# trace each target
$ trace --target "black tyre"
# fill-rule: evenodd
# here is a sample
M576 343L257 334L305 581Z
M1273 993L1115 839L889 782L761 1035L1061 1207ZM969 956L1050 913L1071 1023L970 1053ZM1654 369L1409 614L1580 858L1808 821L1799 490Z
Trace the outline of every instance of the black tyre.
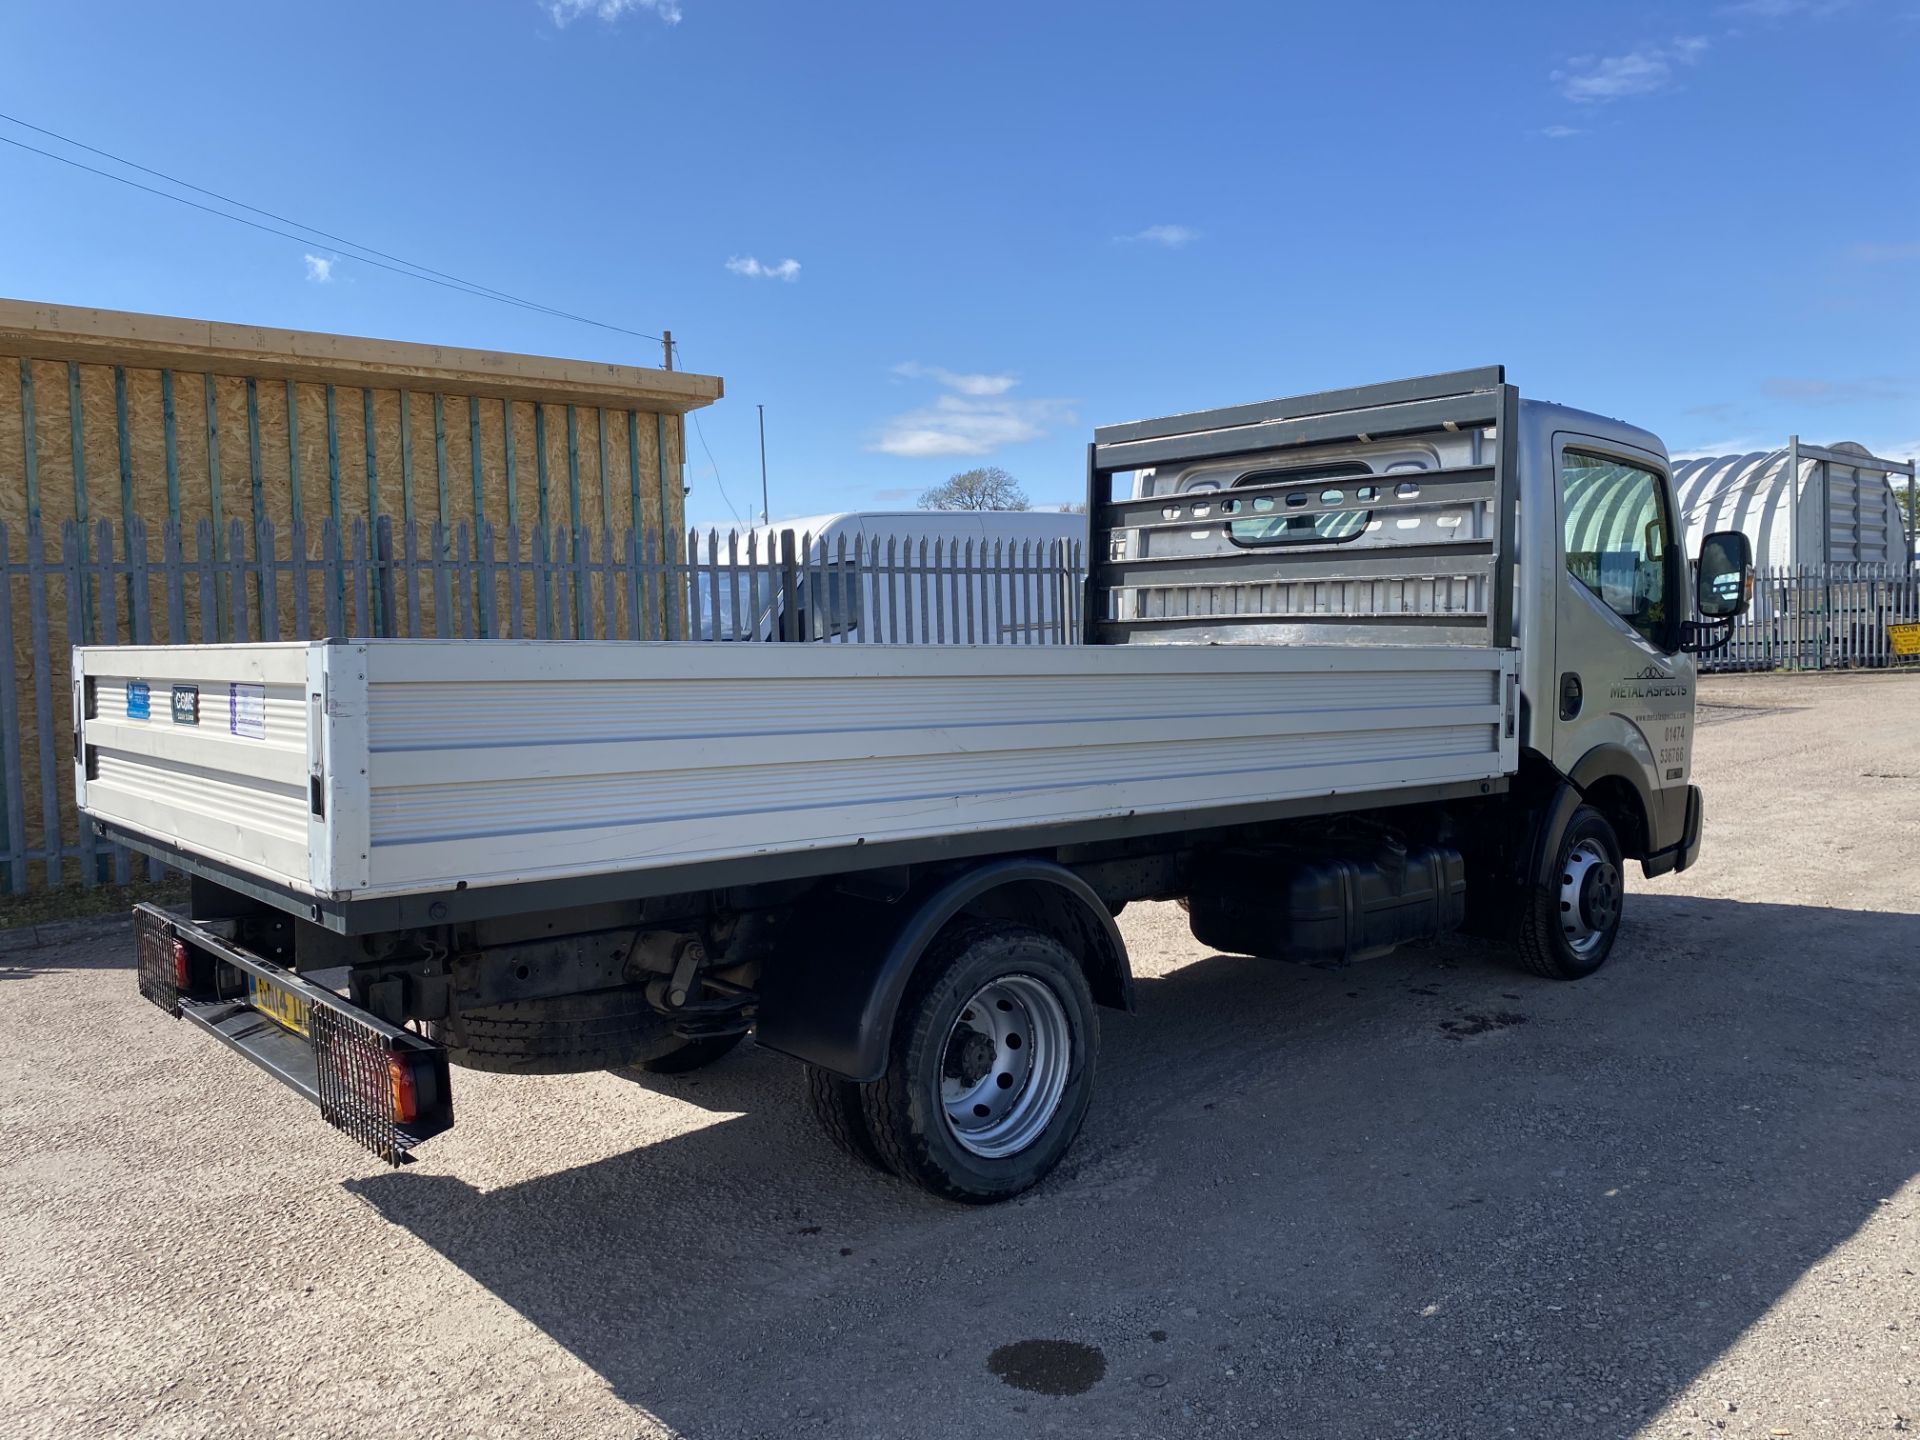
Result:
M803 1092L809 1109L822 1130L838 1149L847 1155L885 1173L892 1173L868 1129L862 1102L860 1085L812 1065L804 1065Z
M1038 1183L1062 1157L1080 1130L1090 1100L1098 1046L1098 1022L1080 963L1057 940L1027 928L1002 923L959 926L940 937L923 958L900 1008L884 1077L859 1089L867 1130L888 1169L934 1194L966 1203L991 1203L1012 1197Z
M736 1048L744 1037L744 1031L729 1034L686 1039L674 1035L671 1048L639 1061L639 1068L650 1073L661 1074L681 1074L697 1070L722 1058Z
M1562 837L1549 883L1522 896L1516 906L1508 942L1522 967L1544 978L1571 980L1591 975L1605 963L1616 940L1624 898L1624 871L1619 841L1608 819L1596 809L1584 806L1576 810Z
M512 1002L462 1011L436 1029L448 1046L450 1063L470 1069L517 1074L579 1073L641 1064L683 1042L672 1031L672 1021L649 1005L641 987L626 987Z

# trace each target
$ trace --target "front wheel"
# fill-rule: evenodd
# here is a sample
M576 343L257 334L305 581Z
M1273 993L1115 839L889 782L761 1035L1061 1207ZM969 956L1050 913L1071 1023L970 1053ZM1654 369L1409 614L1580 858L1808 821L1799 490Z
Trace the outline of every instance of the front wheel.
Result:
M1617 937L1625 893L1622 854L1613 826L1600 811L1584 805L1575 811L1560 842L1556 863L1547 883L1523 896L1515 916L1510 942L1522 967L1545 978L1572 980L1592 974L1606 961Z
M1062 1157L1078 1133L1090 1101L1099 1029L1090 991L1079 963L1058 941L1031 929L1007 924L965 925L941 937L923 959L899 1015L884 1076L860 1091L867 1133L886 1167L934 1194L966 1203L989 1203L1010 1198L1039 1182Z

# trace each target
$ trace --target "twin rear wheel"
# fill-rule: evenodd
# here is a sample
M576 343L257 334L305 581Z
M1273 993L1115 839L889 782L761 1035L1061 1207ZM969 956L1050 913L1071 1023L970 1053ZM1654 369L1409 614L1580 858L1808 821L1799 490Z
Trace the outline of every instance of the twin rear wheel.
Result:
M900 1012L883 1077L870 1084L855 1084L808 1066L805 1087L810 1106L829 1136L846 1152L945 1198L981 1204L1006 1199L1034 1185L1056 1164L1077 1135L1090 1099L1099 1036L1094 1004L1080 964L1058 941L1028 928L1002 924L974 924L956 928L937 941L920 964Z

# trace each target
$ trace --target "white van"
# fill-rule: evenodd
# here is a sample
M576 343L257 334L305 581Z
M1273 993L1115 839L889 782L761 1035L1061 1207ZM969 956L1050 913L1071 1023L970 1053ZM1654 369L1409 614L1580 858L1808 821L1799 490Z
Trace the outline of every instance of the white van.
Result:
M1079 638L1067 632L1076 608L1070 589L1085 563L1086 520L1082 515L1053 512L894 511L837 513L795 518L741 532L713 553L717 564L702 566L694 578L690 632L698 639L802 639L819 642L864 643L911 641L954 644L1059 643ZM783 575L784 547L791 547L791 577Z

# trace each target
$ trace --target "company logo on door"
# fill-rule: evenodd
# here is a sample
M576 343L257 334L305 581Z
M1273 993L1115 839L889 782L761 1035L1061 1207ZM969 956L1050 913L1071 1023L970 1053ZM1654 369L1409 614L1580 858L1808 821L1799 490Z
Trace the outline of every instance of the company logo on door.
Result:
M1650 663L1634 676L1613 683L1609 692L1611 698L1617 700L1640 699L1684 698L1690 694L1690 687L1656 665Z

